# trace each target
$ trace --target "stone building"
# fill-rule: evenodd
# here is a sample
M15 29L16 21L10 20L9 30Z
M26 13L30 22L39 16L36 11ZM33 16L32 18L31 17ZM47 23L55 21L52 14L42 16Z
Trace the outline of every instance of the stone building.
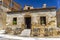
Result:
M30 36L46 37L46 36L54 36L55 37L57 35L57 32L56 31L59 28L57 27L57 19L56 19L56 8L55 7L49 7L49 8L46 8L46 6L42 8L37 8L35 9L35 8L34 9L31 9L29 7L27 7L27 10L21 10L21 11L9 11L9 12L8 11L6 16L6 27L9 27L13 29L20 28L24 30L24 29L30 29L31 32L30 32ZM53 33L52 33L53 32ZM51 33L52 33L52 34Z
M19 10L11 10L10 8L7 8L4 6L3 5L0 5L0 29L3 29L6 30L6 32L8 32L9 34L15 34L16 35L16 34L21 34L21 33L24 33L25 34L26 33L26 35L25 36L27 36L29 30L30 31L30 34L29 34L30 36L37 36L37 37L57 37L57 36L60 36L60 30L59 27L57 27L57 18L56 18L56 7L46 7L46 4L44 4L42 8L35 8L33 6L27 6L25 5L25 7L23 8L24 9L19 11ZM16 5L19 7L15 9L18 9L20 6L18 6L17 4L15 4L15 2L13 2L15 5L14 7L16 7ZM26 30L27 29L27 31L24 32L24 30ZM6 0L4 1L6 3ZM0 1L1 3L2 1ZM10 1L9 2L10 2ZM7 4L8 4L8 3ZM10 3L9 3L10 4Z

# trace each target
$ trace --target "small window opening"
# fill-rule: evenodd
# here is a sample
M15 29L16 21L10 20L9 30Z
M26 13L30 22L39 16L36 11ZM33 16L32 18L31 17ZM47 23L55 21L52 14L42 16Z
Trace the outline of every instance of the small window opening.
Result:
M13 25L17 25L17 18L13 18Z
M43 24L46 25L46 17L40 17L40 22L42 26Z

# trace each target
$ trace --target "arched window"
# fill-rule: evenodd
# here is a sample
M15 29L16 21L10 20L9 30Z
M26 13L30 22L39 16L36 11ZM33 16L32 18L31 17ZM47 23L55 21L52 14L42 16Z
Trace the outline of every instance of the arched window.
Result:
M30 10L30 7L28 7L28 10Z

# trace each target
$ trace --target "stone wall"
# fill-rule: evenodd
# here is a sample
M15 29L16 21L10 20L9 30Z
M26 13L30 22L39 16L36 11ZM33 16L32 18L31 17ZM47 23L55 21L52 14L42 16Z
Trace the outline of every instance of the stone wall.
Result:
M0 12L0 30L7 28L6 27L6 13L1 11Z
M25 12L19 13L15 13L11 14L13 13L7 14L6 22L7 26L7 27L16 28L20 28L24 29L26 27L24 17L26 17L30 16L31 18L31 25L32 23L31 28L31 36L35 36L33 35L37 36L34 34L37 32L33 31L37 28L40 30L37 30L39 35L42 36L44 36L45 32L45 28L50 29L51 28L56 29L57 27L57 22L56 15L56 11L39 11L37 12ZM40 24L40 18L41 16L45 16L46 18L46 25L45 26ZM14 17L17 17L17 25L13 25L12 22ZM55 31L54 30L54 32L55 32Z

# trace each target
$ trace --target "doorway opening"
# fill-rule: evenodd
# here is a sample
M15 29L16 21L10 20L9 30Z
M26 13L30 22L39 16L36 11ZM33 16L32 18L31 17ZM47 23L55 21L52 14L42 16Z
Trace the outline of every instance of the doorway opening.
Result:
M27 29L31 29L31 17L25 17L25 21L26 27Z

